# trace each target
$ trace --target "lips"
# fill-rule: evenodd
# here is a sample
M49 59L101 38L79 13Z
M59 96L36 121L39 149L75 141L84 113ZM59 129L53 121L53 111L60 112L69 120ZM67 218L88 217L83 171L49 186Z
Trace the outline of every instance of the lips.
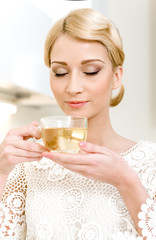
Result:
M80 108L87 104L89 102L87 101L66 101L67 105L72 108Z

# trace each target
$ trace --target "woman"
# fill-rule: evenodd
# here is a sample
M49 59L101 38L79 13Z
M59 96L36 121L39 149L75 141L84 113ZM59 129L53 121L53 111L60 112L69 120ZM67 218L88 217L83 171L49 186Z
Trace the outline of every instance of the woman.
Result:
M117 105L122 100L124 89L121 82L122 78L124 55L121 38L117 29L112 23L97 12L91 9L82 9L73 11L56 23L49 32L45 44L45 63L50 69L50 80L51 88L59 106L68 115L86 116L88 120L88 131L87 142L80 142L81 151L77 155L49 152L41 145L35 142L25 141L31 137L41 138L35 121L28 126L11 130L1 146L0 163L2 201L1 206L1 219L0 223L2 239L25 239L93 240L152 239L156 238L154 219L155 207L156 185L154 181L156 174L156 144L143 141L137 143L121 136L114 131L111 125L109 114L109 107ZM120 88L118 97L112 98L112 90Z

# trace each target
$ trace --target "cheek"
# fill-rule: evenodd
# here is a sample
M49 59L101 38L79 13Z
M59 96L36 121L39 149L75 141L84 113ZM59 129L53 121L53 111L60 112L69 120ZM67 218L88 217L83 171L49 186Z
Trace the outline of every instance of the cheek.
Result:
M99 95L99 97L103 96L103 98L104 98L109 95L111 94L112 83L110 82L112 82L110 78L102 78L97 80L99 81L94 85L92 87L92 93L98 97Z
M53 94L57 101L61 100L60 95L62 98L63 94L63 84L62 84L58 81L53 80L55 79L50 78L50 86Z
M95 108L99 109L99 108L103 107L102 108L107 106L108 108L110 104L110 103L112 88L112 83L111 78L103 78L99 79L101 81L98 81L96 85L92 86L92 90L93 102L94 102L96 106Z

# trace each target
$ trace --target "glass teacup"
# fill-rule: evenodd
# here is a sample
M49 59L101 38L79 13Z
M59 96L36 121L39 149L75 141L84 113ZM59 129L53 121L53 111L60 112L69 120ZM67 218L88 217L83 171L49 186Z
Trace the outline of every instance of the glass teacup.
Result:
M81 141L85 141L87 136L87 118L83 117L73 116L47 116L49 117L44 117L40 119L41 131L42 139L45 146L48 150L58 152L76 153L80 150L79 146L79 142Z

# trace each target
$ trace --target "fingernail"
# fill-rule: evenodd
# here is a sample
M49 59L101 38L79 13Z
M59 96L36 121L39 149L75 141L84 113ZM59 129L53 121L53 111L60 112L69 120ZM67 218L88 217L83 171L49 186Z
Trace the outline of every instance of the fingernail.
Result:
M86 142L80 142L79 145L81 148L85 148L87 144Z
M50 157L48 156L53 157L51 153L52 152L42 152L42 156L46 157Z

